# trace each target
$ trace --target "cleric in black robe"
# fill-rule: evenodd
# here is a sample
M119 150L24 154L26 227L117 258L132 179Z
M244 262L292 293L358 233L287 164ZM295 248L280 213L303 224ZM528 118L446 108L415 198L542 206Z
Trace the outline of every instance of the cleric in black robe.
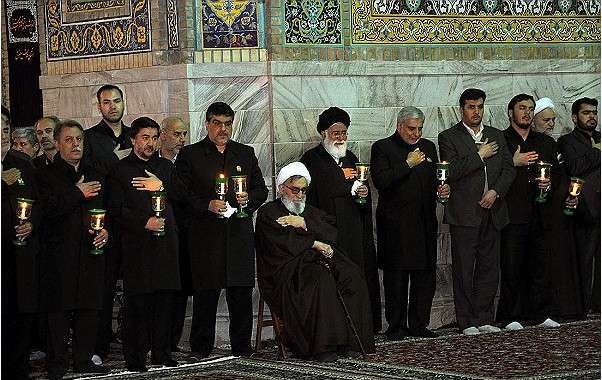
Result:
M105 209L104 198L104 178L86 160L82 160L83 130L80 124L72 120L63 120L56 126L54 134L58 152L51 164L38 172L36 178L40 195L40 205L43 209L46 251L45 263L41 268L41 303L48 313L48 351L47 364L49 379L61 379L68 367L67 344L69 328L73 328L72 350L74 371L85 373L108 373L109 369L91 362L96 336L98 311L101 307L105 272L104 255L90 255L91 248L101 248L107 243L108 235L106 226L94 240L88 209Z
M258 280L262 296L272 311L283 320L285 343L296 356L324 361L338 360L338 355L361 350L349 325L342 305L337 297L337 290L341 294L358 334L360 340L366 352L374 352L373 330L367 289L361 271L336 245L337 232L334 223L334 218L305 202L305 193L311 177L302 163L294 162L282 168L277 178L277 182L280 198L265 205L259 210L256 225L256 237Z
M40 207L33 206L30 218L22 225L17 217L18 210L16 198L21 197L37 201L38 197L31 160L29 156L19 151L10 150L8 115L3 107L2 120L2 189L1 193L2 203L2 356L2 377L13 379L28 379L29 367L29 351L32 342L33 324L39 310L39 263L40 255L39 236L41 218ZM18 238L27 242L25 246L17 246L12 243Z
M552 164L552 181L545 203L532 203L533 213L533 221L531 225L531 233L530 251L527 269L530 281L527 302L524 308L526 318L535 323L541 323L545 326L554 327L559 325L554 321L563 321L582 318L583 314L583 306L580 292L579 267L574 232L574 217L563 215L563 209L567 200L570 179L563 161L558 162L556 143L551 136L556 117L553 102L548 98L541 98L536 101L532 131L546 134L544 141L554 155L548 159Z
M118 163L114 171L109 177L109 209L120 232L123 260L123 278L125 298L124 337L124 355L127 368L133 371L146 371L146 354L150 349L152 364L174 367L178 363L171 358L171 321L173 302L175 291L180 289L180 278L178 258L178 238L172 206L168 194L173 192L172 181L175 177L175 168L170 161L155 154L160 127L155 121L145 116L132 121L132 152ZM165 208L158 218L153 210L152 191L165 191ZM161 231L164 231L164 236L154 236Z
M323 139L322 143L306 152L300 160L308 169L312 178L307 195L307 203L312 205L328 214L336 217L338 247L363 271L368 286L375 333L379 333L382 327L381 316L380 284L376 260L376 252L374 243L372 213L372 202L367 185L357 181L356 164L359 160L351 151L347 150L347 130L350 124L349 115L342 109L332 106L320 115L317 129ZM367 201L361 205L355 201L358 196L366 197Z
M372 146L371 161L371 175L379 196L376 214L378 245L378 264L383 270L383 282L385 293L385 315L389 326L386 334L389 340L401 340L407 335L426 337L435 337L435 333L427 329L430 322L430 313L436 286L437 236L436 202L437 198L437 186L434 163L438 161L435 145L431 141L421 138L424 119L423 112L414 107L405 107L399 113L397 120L397 129L392 136L378 141ZM447 196L449 188L446 184L443 196Z

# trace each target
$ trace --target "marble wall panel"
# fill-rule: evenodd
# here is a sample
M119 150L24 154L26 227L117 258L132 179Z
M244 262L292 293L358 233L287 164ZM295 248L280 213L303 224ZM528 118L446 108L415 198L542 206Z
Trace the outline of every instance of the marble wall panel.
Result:
M275 139L278 142L284 142L289 141L293 142L316 141L320 141L321 138L316 128L319 116L326 108L316 108L314 109L292 110L286 109L273 111ZM349 130L349 140L355 141L377 139L382 137L385 132L385 114L381 109L373 108L344 108L350 114L351 124Z
M600 75L592 73L590 74L585 73L577 74L542 74L513 75L513 90L512 94L525 93L531 94L537 98L544 97L549 97L555 102L572 102L578 98L585 96L600 97ZM512 97L509 93L508 101Z
M213 102L220 101L228 103L235 111L243 109L259 109L268 107L268 84L267 77L264 76L260 77L217 78L196 78L190 81L191 86L190 107L190 112L205 112L208 106Z
M358 143L359 147L359 152L358 159L361 161L366 162L370 162L371 154L371 149L372 145L376 140L374 141L361 141Z
M185 79L176 79L167 81L169 95L168 100L167 109L170 114L177 116L182 117L188 114L189 108L189 100L188 93L189 81Z
M232 138L235 140L244 144L259 143L269 143L270 134L271 114L268 108L252 110L243 110L236 112L234 121Z
M127 84L121 88L124 90L124 95L126 102L128 113L133 114L139 114L143 115L147 113L166 113L168 110L167 102L168 92L168 86L167 81L149 81L145 82L139 82Z
M263 175L264 179L266 179L266 184L270 187L272 186L271 179L273 175L273 162L272 149L271 144L247 144L254 148L256 157L258 158L258 163Z
M452 269L451 264L438 264L436 270L436 284L437 284L434 298L445 298L453 296L452 285L453 280L452 277Z
M100 115L97 109L96 89L88 87L74 87L70 88L59 88L57 92L57 96L54 100L56 103L56 107L54 113L64 118L76 119Z
M371 103L368 92L369 84L369 80L364 77L303 77L301 86L302 94L302 100L304 108L327 108L331 106L336 106L342 108L357 108Z
M274 77L272 80L273 104L273 109L303 109L301 85L302 87L302 77Z
M274 166L275 170L274 173L277 174L280 169L287 164L291 162L297 161L302 155L304 151L304 143L274 143Z
M509 79L506 75L465 75L461 77L461 86L454 91L453 101L447 104L452 105L458 105L460 96L463 91L468 88L478 88L484 90L487 96L485 104L492 105L506 105L512 96L514 91L513 86L513 81Z
M555 126L553 132L554 137L556 138L572 131L574 127L574 124L572 120L572 113L571 109L572 107L572 103L562 103L558 104L555 104L556 117L556 121Z

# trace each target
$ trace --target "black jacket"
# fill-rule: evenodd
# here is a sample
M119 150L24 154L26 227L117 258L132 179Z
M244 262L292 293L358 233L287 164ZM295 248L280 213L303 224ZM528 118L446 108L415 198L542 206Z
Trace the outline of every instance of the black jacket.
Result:
M429 140L421 139L414 145L408 145L396 131L392 136L375 142L372 147L371 160L371 175L379 195L376 213L378 244L378 265L385 270L434 270L436 263L437 241L436 190L437 184L434 165L438 160L435 145ZM430 159L410 169L406 161L408 153L417 147Z
M241 169L240 173L247 176L247 190L249 197L247 212L253 213L266 199L268 191L252 147L230 140L223 154L219 152L213 142L207 137L199 142L183 147L176 158L176 169L186 191L186 202L192 214L188 232L188 247L191 261L192 285L194 289L216 289L233 286L253 286L255 279L254 238L252 218L237 218L233 216L221 219L207 209L211 200L218 199L215 190L215 179L218 174L222 173L229 177L237 173L237 166ZM230 180L226 199L232 207L237 207L234 189Z
M114 171L109 177L108 183L109 195L109 209L116 225L121 231L120 235L123 258L123 271L124 289L127 295L151 293L157 290L176 290L180 288L178 257L178 243L177 228L173 212L171 197L176 189L175 169L169 160L155 156L148 161L142 160L133 152L117 164ZM148 219L155 214L152 208L152 192L138 190L130 183L134 177L146 177L145 169L154 174L163 182L164 189L167 193L165 210L160 214L165 220L165 235L160 237L154 236L150 230L145 229Z
M45 264L42 270L42 301L47 311L52 312L76 309L100 309L102 305L102 295L104 283L105 261L104 255L91 255L93 236L89 233L90 221L88 210L98 208L107 209L104 200L105 185L103 176L86 160L81 161L78 170L57 155L52 164L37 172L37 179L40 191L40 204L44 213ZM85 181L101 181L102 189L98 196L86 199L76 185L83 174ZM108 229L109 221L106 217L104 227Z

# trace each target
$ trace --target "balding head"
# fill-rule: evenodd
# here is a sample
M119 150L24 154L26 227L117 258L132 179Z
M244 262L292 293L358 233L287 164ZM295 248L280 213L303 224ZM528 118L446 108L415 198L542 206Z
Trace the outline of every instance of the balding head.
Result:
M162 156L171 160L175 157L181 148L186 144L189 130L188 126L180 117L167 117L162 121L161 126L160 141L161 139L161 154Z

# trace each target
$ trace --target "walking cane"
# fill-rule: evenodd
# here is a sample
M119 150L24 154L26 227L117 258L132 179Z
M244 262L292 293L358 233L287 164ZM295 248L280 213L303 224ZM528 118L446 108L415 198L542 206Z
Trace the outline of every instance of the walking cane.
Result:
M337 297L341 304L345 314L347 322L360 349L363 359L367 359L367 355L358 333L357 332L355 325L347 308L341 293L339 289L335 286L337 294ZM329 263L323 260L319 260L319 263L328 270L334 279L334 275L330 267ZM336 278L335 283L336 285Z

